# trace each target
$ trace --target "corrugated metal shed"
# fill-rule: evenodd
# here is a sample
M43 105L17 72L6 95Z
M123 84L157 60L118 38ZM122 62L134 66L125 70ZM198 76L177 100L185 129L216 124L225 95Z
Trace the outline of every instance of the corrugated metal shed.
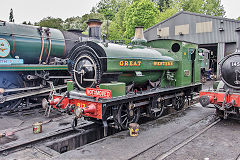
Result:
M206 44L213 43L226 42L224 43L231 42L236 42L236 36L235 29L239 27L240 27L240 21L224 18L193 13L189 12L182 11L163 21L144 31L144 35L147 40L149 41L159 39L174 39L193 42L199 44ZM180 34L176 35L175 32L176 26L180 26L180 25L184 26L189 25L189 33L187 34ZM157 34L158 30L167 28L168 26L169 28L169 36L165 36L159 37ZM203 23L202 27L204 28L208 27L212 27L212 31L210 32L205 32L197 33L197 27ZM211 22L213 26L208 26L206 25L204 26L204 22Z
M173 16L145 30L144 33L145 38L149 41L160 39L173 39L190 42L198 44L202 47L209 47L215 52L217 61L218 62L227 54L228 54L236 49L237 34L235 33L236 28L240 27L240 21L236 20L219 17L205 15L189 12L181 11Z

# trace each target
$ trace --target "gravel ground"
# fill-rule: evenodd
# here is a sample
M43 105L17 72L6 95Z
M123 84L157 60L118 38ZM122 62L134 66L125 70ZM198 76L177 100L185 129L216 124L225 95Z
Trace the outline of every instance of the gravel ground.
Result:
M186 160L201 159L208 158L211 160L236 160L240 152L239 145L240 147L240 138L239 134L240 126L240 122L235 120L223 120L208 130L200 136L179 150L168 157L167 156L166 160Z
M149 122L140 126L140 133L138 137L130 137L128 131L124 131L116 134L96 143L86 145L75 150L69 151L58 156L54 159L58 160L67 159L112 159L127 159L131 158L138 159L152 159L160 154L165 152L172 148L175 144L179 143L189 137L203 128L215 120L214 111L213 109L203 108L198 104L194 105L183 112L175 115L170 115L154 121ZM149 148L151 148L150 150L139 156L135 157L134 156ZM150 146L155 146L153 148Z
M129 131L124 131L94 143L86 145L76 149L62 154L56 153L52 150L44 146L46 151L50 153L53 152L56 157L49 158L41 153L35 148L27 148L27 149L10 155L4 158L5 159L27 160L36 159L52 159L56 160L69 159L73 160L78 159L137 159L158 159L160 155L166 153L185 140L197 133L210 124L215 120L215 109L204 108L198 103L189 108L182 113L170 116L167 116L154 121L148 122L140 126L140 133L138 137L129 137ZM240 122L235 120L223 120L221 121L193 140L166 157L165 160L202 160L206 159L213 160L236 160L240 153L240 138L239 134L240 126ZM0 116L0 130L5 130L8 128L14 128L32 125L34 122L47 120L53 118L61 116L57 114L53 114L48 118L42 116L42 113L37 113L39 112L28 115L16 115L8 117L4 116ZM212 81L208 81L203 85L203 89L207 89L212 87ZM14 143L14 138L13 141L7 143L9 144ZM0 149L2 144L0 140ZM58 128L58 125L53 126ZM18 141L20 136L17 136Z
M201 104L196 104L182 113L175 115L169 116L140 125L140 133L138 137L129 137L128 131L121 132L92 144L86 145L71 151L62 154L56 153L54 157L50 158L40 152L35 148L28 148L25 150L15 153L3 158L4 159L28 160L35 159L52 159L56 160L69 159L73 160L82 159L137 159L158 159L160 155L164 154L180 143L197 133L210 124L215 120L214 109L204 108L199 105ZM167 160L202 160L206 159L213 160L235 160L240 153L240 139L239 134L240 126L240 122L235 120L222 120L192 141L187 144L165 158ZM46 151L50 153L54 151L46 147ZM15 121L16 125L21 125L21 121ZM23 121L26 123L32 122L30 121ZM26 120L24 118L20 120Z

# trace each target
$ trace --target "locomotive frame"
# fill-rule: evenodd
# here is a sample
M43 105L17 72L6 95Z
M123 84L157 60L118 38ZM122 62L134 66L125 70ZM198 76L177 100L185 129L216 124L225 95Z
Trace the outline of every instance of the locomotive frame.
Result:
M160 117L163 113L166 108L170 106L177 110L180 110L184 107L185 101L192 99L194 92L199 92L203 84L199 83L189 85L180 87L162 88L155 87L145 91L139 92L130 92L124 96L113 97L110 99L95 98L87 96L84 91L79 91L73 90L64 94L54 94L52 98L48 103L53 106L53 108L67 111L70 115L73 111L75 114L75 118L73 121L73 128L77 127L77 119L82 116L89 120L97 122L102 122L104 129L104 134L106 137L107 133L108 125L111 124L111 126L121 129L127 129L129 123L137 122L142 112L147 116L155 119ZM128 114L122 118L123 114Z

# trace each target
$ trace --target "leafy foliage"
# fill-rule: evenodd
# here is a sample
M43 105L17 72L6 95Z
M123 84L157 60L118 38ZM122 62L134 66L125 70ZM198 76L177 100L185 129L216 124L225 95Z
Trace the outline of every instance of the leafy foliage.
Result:
M199 13L207 15L218 16L224 16L225 14L224 8L223 7L220 3L220 0L172 0L169 4L169 6L163 6L162 12L160 12L158 20L160 22L172 16L178 12L182 10L192 12Z
M118 11L118 6L119 8L118 3L120 1L116 0L101 0L97 5L96 7L92 9L92 12L96 12L101 14L104 15L106 19L113 20L113 19L115 15Z
M63 27L65 30L70 29L82 29L83 28L81 20L81 17L80 17L76 16L78 17L73 17L67 18L64 22Z
M177 0L169 2L169 6L162 6L162 10L159 15L158 18L158 22L160 22L174 15L181 10L182 4L181 0Z
M182 0L182 8L184 11L188 11L192 12L199 13L207 15L216 16L222 16L222 18L225 14L225 11L223 5L221 5L221 0Z
M172 16L181 10L186 11L198 13L215 16L224 16L225 12L220 0L102 0L94 7L93 7L89 14L86 14L80 17L73 17L67 18L64 22L62 19L49 17L43 19L39 22L34 25L42 26L67 30L68 29L79 29L83 31L87 32L87 26L86 22L90 19L99 19L103 22L102 27L102 33L108 35L109 40L116 40L123 39L123 37L127 38L128 42L130 42L130 38L134 35L136 25L137 26L144 26L145 29L150 27L157 23L162 21ZM240 16L238 19L240 20Z
M160 12L158 20L160 22L176 14L178 11L176 8L167 8L166 10L165 8L163 12Z
M163 12L165 9L170 7L171 0L152 0L158 7L160 12Z
M112 40L118 40L123 39L124 35L124 33L126 30L124 23L125 11L126 13L127 6L131 5L130 4L130 2L125 0L124 0L122 1L121 1L120 5L118 6L120 6L118 11L115 15L114 19L113 20L110 24L109 29L109 36L108 38Z
M135 28L137 26L144 26L145 29L148 28L157 23L157 15L159 15L159 11L156 5L152 2L148 0L139 0L141 1L136 1L132 3L132 4L128 6L125 12L124 23L124 25L126 29L125 34L124 32L125 37L129 39L130 37L134 36Z
M236 19L240 21L240 16Z
M86 14L81 17L77 16L78 17L72 17L68 18L64 21L60 18L47 17L42 19L41 21L34 24L39 26L52 28L68 30L69 29L78 29L84 31L86 31L87 27L88 27L86 22L90 19L99 19L103 21L104 20L104 16L102 14L96 13L89 13L91 14ZM26 23L28 22L23 22Z
M77 16L78 17L73 17L67 18L64 22L63 29L67 30L68 29L79 29L83 31L85 31L87 28L88 27L86 22L90 19L99 19L103 21L104 20L104 16L102 14L96 13L89 13L91 14L86 14L81 17Z
M39 22L34 24L37 25L44 27L54 28L59 29L63 29L63 20L60 18L46 17L48 18L44 18Z

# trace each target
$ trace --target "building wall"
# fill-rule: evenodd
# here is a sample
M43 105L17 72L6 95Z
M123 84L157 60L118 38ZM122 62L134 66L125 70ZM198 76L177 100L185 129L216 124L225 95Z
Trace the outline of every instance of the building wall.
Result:
M227 19L221 19L215 18L211 16L199 15L200 14L190 13L180 12L180 14L177 14L171 18L168 19L158 24L153 27L148 29L144 32L145 38L149 41L157 39L174 39L193 42L199 44L219 43L224 42L228 43L231 42L236 42L236 36L235 29L240 26L240 21L231 20ZM160 29L158 28L163 29L169 28L169 32L168 36L164 35L160 37L156 34L160 31L157 30ZM182 34L176 35L177 32L180 32L178 28L182 29ZM200 31L199 28L206 31L207 32L196 33ZM205 24L210 24L211 22L212 26L210 27L211 26L206 27L207 25ZM223 31L218 30L222 27Z
M231 42L233 43L225 43L225 52L224 56L226 56L236 51L236 46L237 46L235 42Z
M227 54L233 53L236 49L237 34L235 33L236 28L240 27L240 21L212 16L208 16L189 12L182 11L166 20L144 31L144 35L147 40L150 41L158 39L173 39L195 43L201 45L216 44L217 56L217 63ZM219 77L219 72L217 72L217 76ZM218 65L217 68L218 70Z

